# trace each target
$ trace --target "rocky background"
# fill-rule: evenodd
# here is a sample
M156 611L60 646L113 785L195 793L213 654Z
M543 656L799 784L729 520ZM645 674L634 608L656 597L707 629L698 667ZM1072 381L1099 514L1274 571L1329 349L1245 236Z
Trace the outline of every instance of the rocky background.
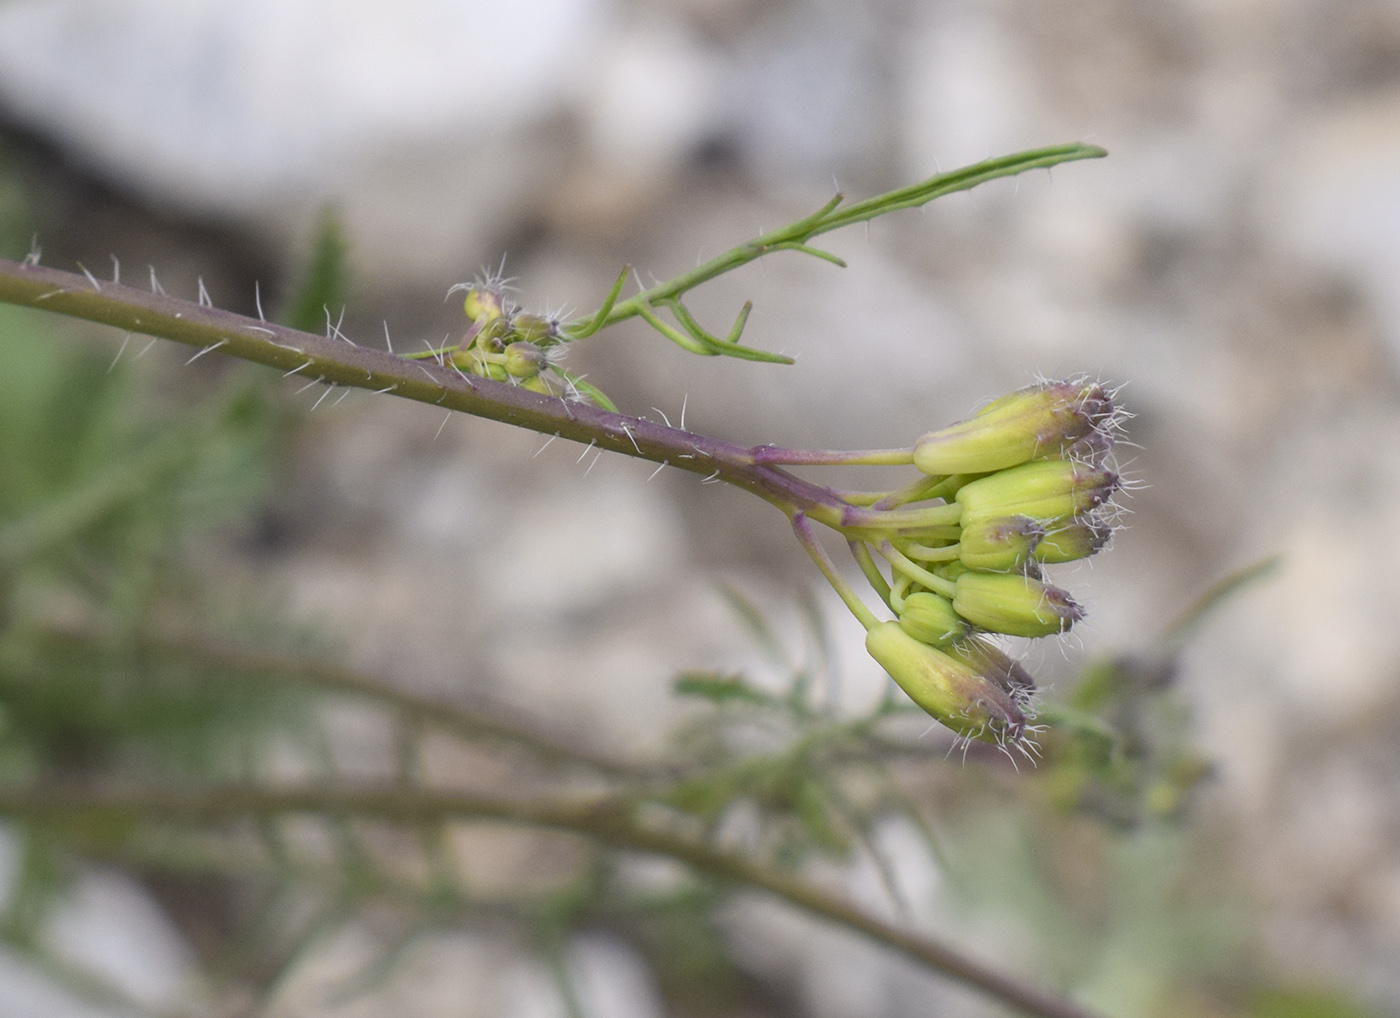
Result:
M1349 985L1380 1012L1400 1008L1400 715L1400 386L1400 5L1390 0L868 0L400 0L8 0L0 5L0 154L27 190L46 265L157 273L169 293L192 297L201 276L218 304L241 312L287 291L325 208L335 209L349 239L354 295L342 329L360 342L420 348L464 327L447 287L504 262L526 306L589 310L625 262L659 279L818 206L835 188L860 197L994 154L1075 139L1103 145L1112 156L991 185L828 238L850 269L781 254L699 290L692 306L716 326L754 298L748 343L798 356L794 368L694 358L628 325L580 345L569 361L632 413L685 415L689 427L741 442L858 448L899 445L1034 377L1084 372L1127 385L1132 474L1145 482L1113 551L1065 581L1091 604L1091 619L1063 649L1034 652L1041 675L1066 681L1089 655L1145 646L1210 583L1263 556L1282 554L1281 568L1219 613L1191 644L1179 679L1214 776L1199 806L1270 963L1306 982ZM844 665L843 695L860 704L881 688L856 625L824 591L778 515L744 495L638 462L592 458L503 427L355 392L312 413L259 538L209 552L229 575L342 642L347 660L421 690L475 689L567 724L581 739L639 754L656 750L677 712L667 680L685 667L754 668L757 658L716 591L727 583L793 626L799 590L817 592ZM430 941L388 987L338 1006L317 989L366 951L350 934L327 944L273 1002L275 1015L553 1015L559 1007L527 955L466 933ZM783 986L791 1012L844 1017L990 1012L872 952L758 905L732 919L757 975ZM137 884L95 871L65 911L66 939L154 1001L179 1006L190 949ZM643 963L623 942L599 936L575 944L574 960L595 1018L650 1018L667 1012ZM0 954L0 1012L25 1018L80 1013L42 974ZM389 751L351 716L343 724L345 758L369 769ZM1135 992L1104 979L1095 999L1115 1014L1137 1014ZM978 921L931 904L936 927L976 935ZM1122 958L1103 969L1132 982Z

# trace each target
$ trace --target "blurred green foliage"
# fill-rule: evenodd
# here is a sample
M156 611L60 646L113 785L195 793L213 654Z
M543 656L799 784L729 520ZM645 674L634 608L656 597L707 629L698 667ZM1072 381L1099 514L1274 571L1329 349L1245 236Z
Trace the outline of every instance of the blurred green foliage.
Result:
M64 342L48 321L7 308L0 314L0 503L0 705L5 723L0 739L1 779L105 773L119 759L144 758L177 771L208 776L232 773L241 735L254 718L281 714L277 688L151 658L136 640L144 631L201 629L221 613L216 594L187 563L191 539L242 516L266 497L271 481L271 449L279 426L261 379L232 370L189 406L172 406L153 392L156 378L128 356L116 362L87 346Z
M0 257L18 260L28 252L31 241L31 224L29 212L29 200L18 174L13 167L4 141L0 138Z
M347 261L348 246L339 217L333 207L326 207L319 217L311 251L301 272L301 276L286 303L276 316L280 323L291 328L316 334L326 332L332 324L338 325L349 294L349 285Z

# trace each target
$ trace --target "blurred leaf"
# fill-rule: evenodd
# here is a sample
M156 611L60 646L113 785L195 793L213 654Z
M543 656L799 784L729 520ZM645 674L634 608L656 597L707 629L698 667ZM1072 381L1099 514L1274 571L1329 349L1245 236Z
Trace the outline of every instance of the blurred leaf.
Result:
M1246 588L1267 578L1275 572L1282 562L1282 556L1275 555L1250 564L1219 580L1209 588L1168 628L1159 641L1156 653L1163 657L1174 657L1211 617Z
M710 673L689 672L681 675L673 682L673 690L677 695L707 700L716 704L739 702L752 704L771 705L775 702L771 696L751 686L741 675L718 675Z
M318 220L316 238L296 290L276 317L282 324L294 329L319 334L328 331L327 314L335 321L346 300L348 291L347 244L339 216L333 208L323 210Z
M1374 1012L1362 1005L1351 996L1340 991L1316 989L1312 990L1265 990L1257 995L1249 1012L1252 1018L1374 1018Z
M4 141L0 138L0 257L17 260L23 258L30 246L32 226L29 210L30 198L18 174L4 151Z
M763 653L769 664L785 671L792 669L791 661L762 611L743 595L733 588L726 585L721 587L719 592L742 625L758 649Z

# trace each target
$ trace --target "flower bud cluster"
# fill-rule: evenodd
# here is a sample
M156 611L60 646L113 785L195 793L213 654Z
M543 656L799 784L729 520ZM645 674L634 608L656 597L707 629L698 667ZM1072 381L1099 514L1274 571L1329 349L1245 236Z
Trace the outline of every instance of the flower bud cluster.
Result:
M999 399L972 417L923 436L913 451L913 461L945 504L893 507L864 516L855 535L890 563L893 572L884 597L899 619L867 630L867 649L919 706L967 739L1021 743L1034 685L1027 672L987 640L989 633L1032 638L1067 632L1085 613L1069 593L1043 579L1042 567L1089 557L1105 547L1113 533L1113 497L1122 484L1108 461L1123 414L1103 385L1080 380L1041 383Z
M583 383L557 365L557 356L566 340L559 321L522 310L507 299L503 283L496 278L465 287L464 310L471 324L458 345L446 353L452 363L467 373L517 385L543 394L588 399L613 410L609 401L592 386Z

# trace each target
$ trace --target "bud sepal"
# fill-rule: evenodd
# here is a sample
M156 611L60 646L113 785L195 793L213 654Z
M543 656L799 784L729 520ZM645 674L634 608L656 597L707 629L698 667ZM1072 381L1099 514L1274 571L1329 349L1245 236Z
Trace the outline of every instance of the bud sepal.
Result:
M936 475L998 471L1042 457L1061 455L1065 449L1111 421L1114 411L1112 399L1100 384L1060 381L1025 388L991 403L974 416L923 436L914 447L914 465L925 474Z
M1068 521L1105 503L1120 488L1120 477L1114 472L1104 467L1063 460L1047 460L1028 463L998 472L968 483L959 489L955 498L965 517L1025 516L1044 521Z
M968 636L970 626L955 610L950 600L935 593L923 591L905 596L899 615L899 625L907 634L923 643L936 647L941 647Z
M1083 610L1065 591L1033 577L1003 573L967 572L957 578L953 606L960 616L981 629L1012 636L1037 637L1064 633L1083 617Z
M1026 716L1012 695L982 674L971 663L920 642L894 622L884 622L872 627L866 634L866 649L914 702L938 721L965 738L1000 743L1020 741L1026 727Z

